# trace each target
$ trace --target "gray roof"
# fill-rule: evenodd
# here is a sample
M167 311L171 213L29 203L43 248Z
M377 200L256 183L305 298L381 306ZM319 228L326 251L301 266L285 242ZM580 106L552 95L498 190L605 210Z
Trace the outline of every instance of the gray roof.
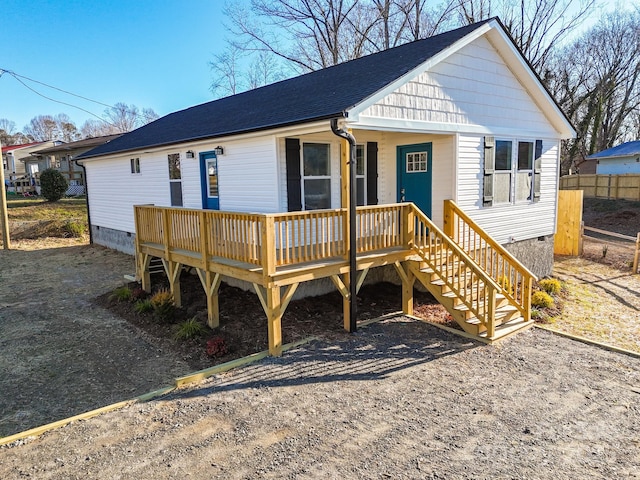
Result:
M588 159L599 159L615 157L631 157L635 156L640 155L640 140L638 141L633 141L627 142L591 155L586 158Z
M85 148L88 149L108 142L123 135L120 132L119 134L115 134L103 136L86 138L81 140L65 143L33 152L33 154L52 154L60 152L66 152L72 150Z

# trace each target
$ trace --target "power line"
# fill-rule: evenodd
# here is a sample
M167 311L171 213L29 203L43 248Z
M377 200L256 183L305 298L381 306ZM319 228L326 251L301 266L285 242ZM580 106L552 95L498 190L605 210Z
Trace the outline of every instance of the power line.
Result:
M26 76L18 74L13 71L2 68L0 68L0 77L6 73L10 75L26 88L36 94L50 101L68 106L80 110L97 118L101 121L118 128L115 124L92 112L76 105L49 97L31 87L25 83L22 79L30 81L61 92L108 108L112 110L117 110L116 106L111 105L80 95ZM135 117L142 119L146 123L149 121L147 116L136 112Z

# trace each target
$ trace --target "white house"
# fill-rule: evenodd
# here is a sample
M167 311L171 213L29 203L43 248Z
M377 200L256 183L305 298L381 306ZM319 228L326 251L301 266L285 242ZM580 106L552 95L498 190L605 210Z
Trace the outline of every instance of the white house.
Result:
M615 175L624 174L636 174L640 173L640 141L630 141L589 156L587 160L597 160L596 174L611 174Z
M79 156L86 169L92 234L96 243L133 253L135 232L133 205L143 204L265 213L341 207L341 138L333 134L330 125L332 118L352 133L357 143L357 188L359 205L386 204L410 200L442 227L444 200L453 199L470 217L539 276L549 275L552 267L561 140L575 137L574 129L499 21L495 18L314 72L173 113Z

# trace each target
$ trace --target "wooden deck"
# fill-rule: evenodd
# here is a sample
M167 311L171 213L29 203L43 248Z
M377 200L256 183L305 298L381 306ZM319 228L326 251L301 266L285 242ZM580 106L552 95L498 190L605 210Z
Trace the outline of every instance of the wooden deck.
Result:
M505 332L530 325L530 299L533 276L451 202L445 206L447 235L411 203L358 207L356 215L357 250L356 255L356 278L350 279L348 243L348 218L346 209L265 214L255 214L147 206L135 206L137 275L146 291L151 289L149 267L152 258L161 258L177 305L180 305L180 273L183 267L196 268L207 298L209 324L213 329L219 325L218 292L222 275L252 283L267 316L270 352L278 356L281 346L281 318L299 283L329 277L343 296L344 326L349 331L349 284L354 281L358 290L370 269L393 264L403 284L402 305L404 313L413 314L413 285L417 279L450 311L453 317L466 331L492 340L498 337L500 326Z

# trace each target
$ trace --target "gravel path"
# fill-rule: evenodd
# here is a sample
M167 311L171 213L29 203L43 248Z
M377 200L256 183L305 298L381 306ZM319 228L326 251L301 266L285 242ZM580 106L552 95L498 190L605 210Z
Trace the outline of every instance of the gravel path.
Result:
M62 248L60 239L51 244L54 248L42 248L47 242L16 242L15 250L0 252L0 436L6 436L116 402L129 399L172 383L174 377L190 372L188 365L144 340L126 321L91 303L95 297L124 283L123 275L134 270L133 257L96 246L79 245L68 242L68 246Z
M154 401L135 405L57 430L0 450L0 478L75 479L228 478L317 478L468 479L524 478L529 479L640 478L640 359L589 346L539 330L524 332L495 346L486 346L454 336L428 325L401 317L361 329L347 340L333 344L317 342L242 369L236 370Z

